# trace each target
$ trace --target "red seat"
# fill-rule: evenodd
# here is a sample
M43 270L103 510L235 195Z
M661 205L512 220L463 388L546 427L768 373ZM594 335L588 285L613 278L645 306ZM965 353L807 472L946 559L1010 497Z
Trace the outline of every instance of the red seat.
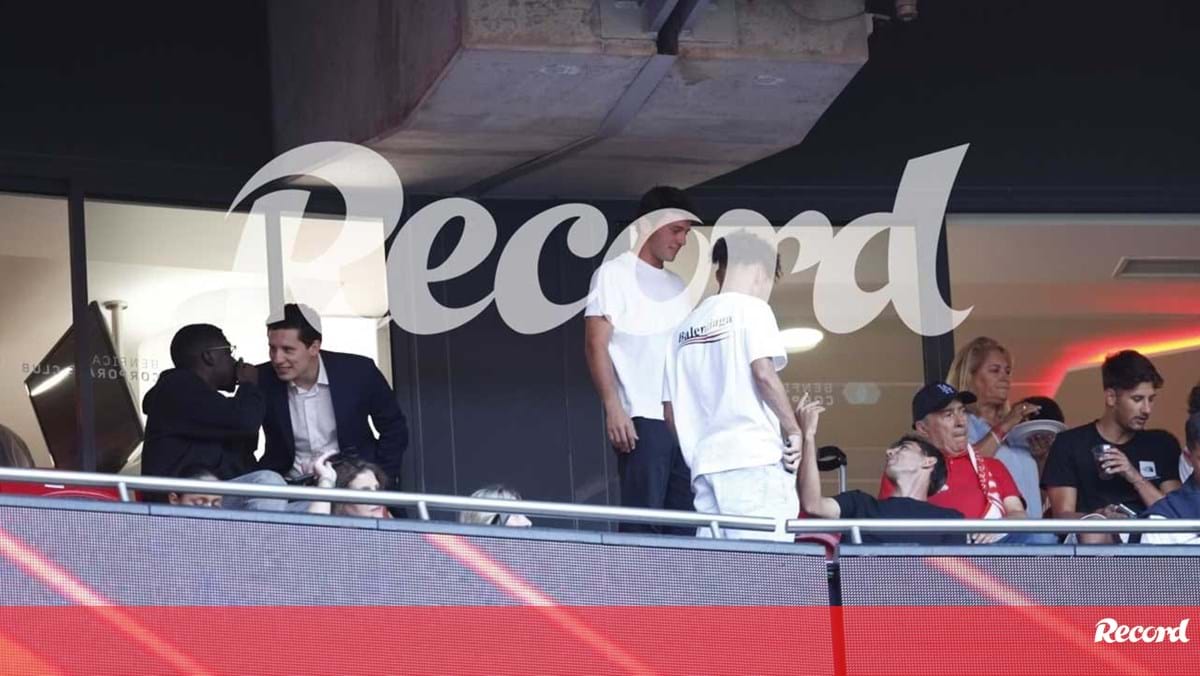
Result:
M106 501L120 501L120 496L117 488L93 486L82 486L20 482L8 482L0 481L0 494L32 495L32 496L99 500Z

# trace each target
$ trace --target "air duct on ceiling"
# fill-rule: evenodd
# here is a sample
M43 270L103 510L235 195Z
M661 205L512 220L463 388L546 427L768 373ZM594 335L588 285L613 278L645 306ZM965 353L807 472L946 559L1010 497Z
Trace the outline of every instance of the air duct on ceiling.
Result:
M427 193L471 192L500 196L634 197L656 183L692 186L799 143L865 61L870 24L861 0L362 0L346 3L277 3L271 7L272 80L277 150L315 141L338 140L364 143L390 160L409 190ZM671 48L663 50L663 31L673 31Z

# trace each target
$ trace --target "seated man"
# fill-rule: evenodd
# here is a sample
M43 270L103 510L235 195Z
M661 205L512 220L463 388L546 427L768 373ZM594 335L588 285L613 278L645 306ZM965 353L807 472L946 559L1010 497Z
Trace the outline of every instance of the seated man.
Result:
M356 458L379 465L392 480L384 489L395 489L408 439L407 424L391 388L373 361L366 357L323 349L318 315L310 313L313 325L298 304L286 304L284 318L267 326L270 362L259 367L266 407L264 429L266 447L261 466L294 479L317 474L313 463L319 455L332 451L346 458ZM372 423L379 433L377 438L371 428Z
M801 507L810 516L819 518L944 519L962 519L962 514L954 510L928 504L927 498L940 490L944 484L947 472L945 460L940 451L926 440L914 434L904 435L887 450L885 476L897 486L891 498L879 500L861 491L847 491L830 498L822 496L817 458L815 436L820 412L824 410L817 401L809 401L806 393L797 410L803 434L803 446L797 484ZM863 532L863 544L906 543L937 545L966 544L966 533L913 532L909 533L881 533Z
M168 502L173 505L215 508L220 509L222 505L222 496L217 494L177 492L172 491L168 495ZM180 471L178 478L193 480L216 481L217 477L208 469L199 465L189 465Z
M1152 519L1200 519L1200 473L1193 470L1200 468L1200 384L1192 389L1189 398L1189 416L1185 425L1185 436L1187 447L1187 453L1184 457L1192 467L1193 471L1182 487L1169 493L1163 498L1150 506L1142 516ZM1147 533L1142 536L1141 542L1145 544L1200 544L1200 533Z
M142 474L174 478L187 466L198 465L208 469L217 479L228 480L254 470L258 431L265 413L265 399L257 384L258 370L235 359L232 346L218 327L207 324L194 324L180 328L171 341L170 352L175 368L164 371L143 399L143 410L147 416L145 441L142 454ZM234 397L222 396L221 391L232 392Z
M1003 464L992 458L977 457L967 440L967 419L965 404L974 403L976 396L968 392L960 392L946 383L930 383L917 392L912 401L913 428L942 452L947 464L946 486L928 498L931 504L956 510L969 519L1026 519L1024 503L1010 474ZM969 537L971 542L981 544L1002 541L1006 543L1057 542L1052 534L1014 534L980 533ZM897 487L886 475L882 478L879 498L891 498Z
M1120 519L1141 513L1180 486L1178 471L1180 447L1177 439L1168 431L1146 429L1157 395L1164 381L1150 360L1136 351L1127 350L1108 356L1101 368L1104 410L1099 419L1058 434L1051 448L1042 481L1047 490L1055 519L1095 518ZM1113 542L1112 536L1104 533L1079 534L1079 542L1086 544L1105 544Z

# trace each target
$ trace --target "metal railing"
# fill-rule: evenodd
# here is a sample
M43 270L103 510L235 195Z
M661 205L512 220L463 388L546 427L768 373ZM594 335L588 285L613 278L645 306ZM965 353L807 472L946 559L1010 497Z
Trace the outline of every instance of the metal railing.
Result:
M887 533L935 532L950 533L1159 533L1168 532L1200 532L1200 520L1170 519L1132 519L1125 519L948 519L787 519L785 530L790 533L850 533L852 543L862 544L862 532Z
M420 519L430 520L429 509L463 512L472 511L598 521L709 528L714 537L724 537L723 529L782 532L784 520L763 517L711 514L681 511L533 501L480 498L447 495L292 486L267 485L229 481L198 480L37 469L0 468L0 480L57 485L90 486L115 488L122 501L131 502L131 490L158 492L196 493L261 498L273 498L297 501L325 501L337 503L361 503L415 508Z
M450 495L291 486L51 470L0 468L0 480L55 485L91 486L115 488L124 503L132 500L131 490L158 492L196 493L306 501L320 501L414 507L420 520L430 520L430 508L456 512L474 511L582 520L709 528L714 537L724 537L723 529L793 533L849 533L853 543L861 544L863 533L947 532L954 533L1133 533L1200 532L1200 520L1132 519L1123 520L1005 519L788 519L582 504L464 497Z

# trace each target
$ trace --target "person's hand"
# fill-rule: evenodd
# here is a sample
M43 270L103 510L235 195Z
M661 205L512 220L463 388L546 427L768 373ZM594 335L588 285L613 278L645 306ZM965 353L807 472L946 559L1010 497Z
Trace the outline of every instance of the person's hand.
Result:
M1127 519L1131 518L1129 515L1115 506L1110 504L1093 513L1103 516L1106 519Z
M1005 533L973 533L968 536L969 542L973 544L989 544L997 542L1004 537Z
M807 391L802 397L795 410L798 422L805 435L815 436L817 429L820 415L825 409L820 400L809 398Z
M236 369L236 377L238 383L249 383L257 385L258 381L258 369L253 365L239 360Z
M1039 432L1029 435L1027 443L1030 453L1036 460L1044 457L1049 453L1057 434L1050 432Z
M317 477L317 485L320 487L331 488L336 485L337 474L330 462L330 458L337 454L338 450L329 450L315 458L309 471Z
M616 451L620 453L629 453L635 448L638 437L632 419L618 403L617 405L606 406L606 428L609 440Z
M1127 456L1121 450L1114 448L1110 448L1100 456L1101 466L1108 475L1118 475L1124 478L1131 483L1138 481L1141 477L1137 470L1134 469Z
M789 472L796 473L802 456L802 436L793 434L788 436L783 453L782 459L785 469Z
M1042 407L1026 402L1021 402L1013 406L1001 423L1005 430L1010 430L1018 424L1026 420L1040 411Z

